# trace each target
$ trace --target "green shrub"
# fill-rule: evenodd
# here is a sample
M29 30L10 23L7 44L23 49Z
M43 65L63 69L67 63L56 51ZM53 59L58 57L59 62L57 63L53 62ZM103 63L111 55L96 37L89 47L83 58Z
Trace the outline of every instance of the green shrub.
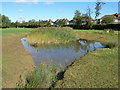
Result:
M105 46L107 48L113 48L118 47L118 41L112 41L108 42Z
M103 33L107 33L108 29L104 29L103 32Z
M39 66L37 66L35 70L25 79L25 84L22 84L22 88L49 88L57 79L57 77L56 77L59 70L58 69L55 65L49 64L51 63L48 64L41 62ZM22 81L21 83L23 83ZM21 87L20 85L19 87Z
M107 24L114 24L114 18L110 16L106 17L102 20L102 23Z
M110 28L109 33L114 34L114 30L112 28L111 30Z

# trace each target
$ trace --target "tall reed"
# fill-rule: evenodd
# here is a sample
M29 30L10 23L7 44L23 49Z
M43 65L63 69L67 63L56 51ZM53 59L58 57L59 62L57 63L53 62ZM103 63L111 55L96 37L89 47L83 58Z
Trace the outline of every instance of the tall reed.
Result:
M76 39L75 40L75 35L73 31L72 31L70 27L41 27L39 28L38 28L32 32L27 36L27 40L28 38L27 42L34 45L35 44L52 43L66 43L71 41L75 41Z
M56 66L49 63L48 64L43 62L42 61L38 67L36 67L36 68L25 80L25 84L21 84L23 85L22 88L47 88L51 87L54 82L56 82L57 78L57 76L56 78L58 71L59 73L59 68ZM21 83L23 83L22 81ZM21 89L21 86L20 87Z

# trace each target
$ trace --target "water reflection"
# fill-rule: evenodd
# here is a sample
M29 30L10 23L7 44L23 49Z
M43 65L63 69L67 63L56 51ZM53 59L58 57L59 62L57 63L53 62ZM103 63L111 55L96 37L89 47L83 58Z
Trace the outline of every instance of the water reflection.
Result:
M64 67L71 62L80 57L86 54L88 50L90 51L94 51L92 50L97 49L104 48L101 44L100 42L90 41L80 40L75 42L71 42L66 44L42 44L37 47L34 47L27 44L25 40L26 40L26 38L22 38L21 41L23 43L24 47L28 53L32 54L33 55L33 59L35 63L35 64L37 67L40 63L40 61L46 62L48 61L52 62L56 64L60 64Z

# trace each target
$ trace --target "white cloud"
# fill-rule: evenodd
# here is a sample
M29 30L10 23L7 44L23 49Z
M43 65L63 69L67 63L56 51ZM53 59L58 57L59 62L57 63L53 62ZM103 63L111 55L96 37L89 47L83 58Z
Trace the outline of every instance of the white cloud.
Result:
M14 2L19 3L26 3L28 1L26 0L17 0Z
M34 5L35 4L38 4L38 0L33 0Z
M51 5L55 3L53 2L44 2L44 4L49 5Z
M14 2L18 5L25 5L23 4L28 5L31 3L26 0L17 0Z
M18 12L22 13L24 11L21 9L19 9Z
M19 18L21 19L25 19L25 16L20 16Z
M16 0L15 2L18 4L28 4L28 5L32 3L37 4L38 4L38 0Z

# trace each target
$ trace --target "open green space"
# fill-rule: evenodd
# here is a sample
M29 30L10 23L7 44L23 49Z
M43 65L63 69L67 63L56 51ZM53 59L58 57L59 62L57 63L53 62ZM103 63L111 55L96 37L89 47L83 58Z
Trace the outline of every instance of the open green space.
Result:
M64 78L56 83L55 88L118 88L118 48L111 49L107 48L106 49L98 50L91 52L81 58L77 59L72 65L72 66L69 67L64 74Z
M2 29L2 87L5 88L13 88L17 87L17 84L16 84L20 79L20 77L23 77L24 70L26 67L28 72L32 70L33 70L34 64L33 59L32 61L32 56L27 53L24 49L24 47L21 42L21 38L22 38L33 29L20 29L10 28L8 29Z
M79 58L66 70L64 74L64 78L56 83L55 88L118 88L118 47L110 49L108 48L106 48L102 49L93 51L87 54L81 58ZM75 31L77 35L77 38L81 38L83 39L99 41L105 44L108 42L114 41L118 41L118 34L114 33L103 33L102 31L98 31L98 32L93 30L91 31L82 30L78 31L79 30Z
M111 49L107 48L99 50L96 50L87 54L81 58L79 58L65 71L63 79L59 80L56 82L54 87L65 88L80 88L95 88L93 87L100 88L117 88L118 86L118 48L116 47ZM2 32L2 63L3 85L1 86L6 87L17 87L16 83L18 82L22 74L22 76L24 76L23 74L27 68L27 71L32 71L34 66L33 59L32 61L32 56L27 53L24 48L20 40L31 32L33 29L22 28L20 29L14 28L11 28L7 29L3 29ZM93 40L101 42L105 44L108 42L114 41L118 41L118 32L112 33L108 33L101 30L73 30L77 39L82 39ZM44 86L50 87L48 86L52 84L47 85L44 84Z
M28 34L29 33L34 29L30 28L4 28L6 29L2 29L2 35L15 34Z

